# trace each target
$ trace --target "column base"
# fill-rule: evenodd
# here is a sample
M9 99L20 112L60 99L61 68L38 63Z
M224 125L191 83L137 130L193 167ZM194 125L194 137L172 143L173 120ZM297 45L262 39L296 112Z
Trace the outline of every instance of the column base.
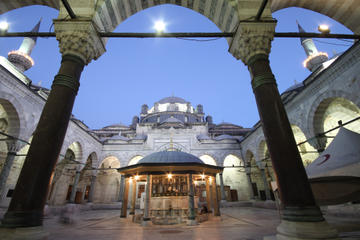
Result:
M198 225L198 222L194 219L187 219L186 223L188 227L189 226L193 226Z
M145 227L153 225L152 224L152 222L150 218L143 218L142 223L141 221L141 225Z
M20 227L37 227L42 225L43 219L43 212L41 211L8 211L4 216L4 218L1 225L3 227L15 228Z
M280 224L277 228L277 232L276 239L279 240L337 240L339 239L337 230L331 227L326 221L314 222L297 222L282 220Z
M49 236L49 233L44 231L42 226L38 226L40 227L36 227L16 228L0 228L0 235L2 240L47 240Z

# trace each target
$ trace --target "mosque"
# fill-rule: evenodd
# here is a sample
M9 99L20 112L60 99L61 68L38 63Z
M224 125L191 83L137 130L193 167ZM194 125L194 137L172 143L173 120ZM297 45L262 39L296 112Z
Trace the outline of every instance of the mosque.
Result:
M0 57L0 206L8 209L2 222L3 226L38 226L42 224L41 216L44 205L55 211L68 203L78 204L85 207L94 204L113 204L122 203L121 216L126 217L128 213L134 215L141 210L142 224L146 225L146 221L161 224L200 221L200 210L205 206L207 211L216 216L220 215L220 206L231 202L248 201L269 203L279 201L284 205L280 235L285 231L287 222L301 223L308 221L316 224L324 221L316 206L323 202L329 204L360 201L358 185L360 174L339 165L336 169L344 169L335 176L351 178L350 183L336 182L337 190L346 189L346 193L330 196L318 195L315 190L319 181L310 181L317 205L307 187L305 175L299 169L313 166L325 156L327 162L331 150L340 148L332 144L340 134L347 145L355 145L360 133L360 81L360 45L357 41L345 52L329 58L327 54L319 51L311 38L300 38L307 57L303 64L311 73L307 78L284 91L275 102L284 106L284 113L279 109L280 122L288 118L290 132L285 129L277 129L275 123L270 121L274 109L260 110L269 101L256 95L262 121L249 128L226 122L214 123L211 115L206 115L202 104L194 106L188 101L180 97L172 96L164 97L150 106L142 104L138 115L133 117L131 125L116 124L97 129L91 129L83 122L71 115L71 108L62 113L53 113L45 105L58 103L60 98L74 98L71 92L64 91L58 95L50 95L58 88L67 86L76 92L79 86L69 80L70 76L79 75L83 66L82 61L90 61L101 53L96 51L90 56L63 60L63 67L55 79L52 90L36 85L26 76L26 71L34 65L30 54L36 43L36 37L26 37L18 50L10 52L7 57ZM259 70L255 65L261 60L244 57L235 44L231 44L229 51L250 65L254 75L253 88L260 92L264 83L255 81ZM56 155L54 165L43 172L26 165L25 159L34 158L33 167L42 162L45 156ZM71 41L65 32L70 26L59 22L54 26L60 37ZM38 171L38 176L33 179L40 187L31 186L27 193L25 181ZM63 123L68 113L69 125L61 125L55 120L50 124L49 119L59 118ZM295 149L297 163L285 161L293 155L289 149ZM267 73L260 73L265 79L266 86L273 85ZM297 211L303 211L301 206L307 206L306 214L300 220ZM50 136L65 139L57 143L56 150ZM42 201L31 201L33 194L44 196ZM70 71L69 62L78 66L78 73ZM294 190L301 192L301 198L295 197L293 186L304 186ZM329 239L336 239L324 224L320 226L329 234ZM222 27L228 29L234 23L229 19ZM293 187L286 183L286 175L291 175ZM107 29L108 19L104 18L100 24ZM359 159L352 161L351 168L358 167ZM295 140L281 141L281 136L288 137ZM93 39L95 45L101 50L101 44ZM73 53L75 49L59 44ZM31 31L38 32L40 22ZM281 8L279 1L274 1L276 7ZM299 23L299 32L306 32ZM268 8L264 15L271 14ZM40 214L32 209L41 209ZM66 10L62 6L60 15ZM122 17L128 12L120 12ZM42 181L48 178L49 184ZM44 156L35 154L40 151ZM32 169L31 175L26 169Z

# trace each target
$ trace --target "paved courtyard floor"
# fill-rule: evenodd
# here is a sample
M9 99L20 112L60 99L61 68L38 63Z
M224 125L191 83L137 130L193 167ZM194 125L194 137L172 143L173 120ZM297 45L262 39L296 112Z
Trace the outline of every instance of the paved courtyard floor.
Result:
M230 208L221 208L222 218L215 218L195 226L177 225L155 225L148 227L143 227L136 223L133 223L130 218L125 219L119 218L119 210L97 210L81 212L78 216L77 222L73 224L61 224L57 216L46 218L44 224L44 229L50 234L49 239L58 240L63 239L86 240L99 239L103 240L128 239L128 240L145 239L158 240L165 239L178 240L176 239L197 240L258 240L263 239L264 236L275 235L276 231L276 227L280 222L277 210L246 207L234 207ZM349 240L360 239L360 219L350 218L330 217L325 217L331 225L338 229L341 233L342 239Z

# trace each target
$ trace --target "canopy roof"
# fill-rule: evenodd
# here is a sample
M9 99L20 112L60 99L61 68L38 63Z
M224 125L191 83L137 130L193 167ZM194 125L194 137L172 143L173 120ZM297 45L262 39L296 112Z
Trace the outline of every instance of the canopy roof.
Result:
M161 151L149 155L140 160L137 164L117 169L121 173L127 175L139 174L137 175L146 174L156 174L177 173L203 173L209 175L214 175L223 171L223 167L216 166L205 164L202 160L195 156L191 154L179 151Z
M349 176L360 177L360 134L354 132L344 128L340 128L339 132L331 143L325 151L315 160L305 168L309 178L321 177L338 176Z

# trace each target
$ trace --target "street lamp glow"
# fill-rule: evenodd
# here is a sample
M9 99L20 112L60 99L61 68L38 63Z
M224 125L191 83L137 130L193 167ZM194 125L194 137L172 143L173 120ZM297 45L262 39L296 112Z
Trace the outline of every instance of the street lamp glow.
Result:
M166 27L166 24L163 20L159 20L154 23L154 29L157 31L155 32L161 33L165 31Z
M7 31L9 27L9 26L8 22L4 21L1 21L0 24L0 31Z
M326 33L326 34L330 33L330 31L329 26L325 24L322 24L318 26L318 30L322 33Z

